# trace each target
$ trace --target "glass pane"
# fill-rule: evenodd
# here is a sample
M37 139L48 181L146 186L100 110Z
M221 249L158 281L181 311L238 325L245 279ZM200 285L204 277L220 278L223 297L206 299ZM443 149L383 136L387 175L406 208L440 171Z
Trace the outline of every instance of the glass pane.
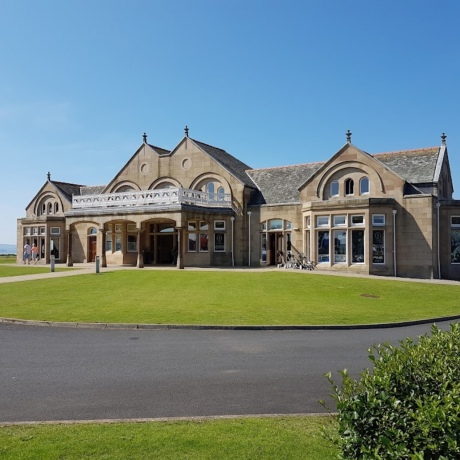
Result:
M283 221L280 219L274 219L269 221L269 230L275 230L282 229L283 227Z
M361 179L360 184L360 194L364 194L369 193L369 179L365 177Z
M136 252L137 250L137 235L128 235L127 240L127 248L128 252Z
M261 259L262 261L266 261L266 233L262 233L261 236Z
M355 216L351 216L351 225L360 225L364 224L364 215L353 215Z
M216 233L214 236L215 241L214 242L214 251L217 252L224 252L225 250L225 234L223 233Z
M329 216L318 216L317 219L317 225L318 227L323 226L329 226Z
M460 264L460 230L452 230L451 233L451 263L456 264Z
M385 263L385 258L384 235L384 230L377 230L373 232L373 263Z
M189 232L191 230L196 230L196 222L192 221L189 221L188 224L188 228Z
M159 224L158 229L159 232L164 233L170 233L174 232L174 224L172 223L167 223L165 224Z
M331 196L335 196L339 195L339 185L338 181L333 181L331 184Z
M318 234L318 262L329 262L329 231L319 231Z
M364 230L353 230L352 233L352 242L351 240L352 248L352 263L364 263Z
M196 250L196 234L194 233L190 233L188 236L188 251L191 252L195 252Z
M206 233L201 233L200 236L200 251L203 252L207 252L208 250L208 234Z
M334 216L334 226L346 225L346 216L344 215L342 216Z
M341 263L346 262L346 248L347 236L346 231L334 231L334 263Z
M203 221L201 221L200 224L200 230L208 230L208 226L207 222Z

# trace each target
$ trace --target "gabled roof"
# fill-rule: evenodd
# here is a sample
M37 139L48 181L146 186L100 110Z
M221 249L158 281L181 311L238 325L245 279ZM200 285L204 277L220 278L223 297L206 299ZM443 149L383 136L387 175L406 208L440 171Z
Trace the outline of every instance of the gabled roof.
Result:
M212 158L246 186L254 187L254 183L250 179L246 173L246 171L252 168L236 158L224 150L193 139L189 138L193 143Z
M163 156L169 155L171 152L170 150L164 149L160 147L154 146L150 144L147 144L151 149L155 151L158 155Z
M300 201L300 195L299 188L318 171L330 161L325 162L319 162L290 166L285 166L252 170L246 172L257 186L262 196L254 196L250 204L274 204L295 203ZM363 153L380 162L387 168L405 180L406 184L404 194L432 193L440 147L427 148L374 154ZM333 158L342 151L347 144L333 156Z
M85 186L81 185L62 182L56 181L50 181L51 184L70 202L72 201L72 195L80 195L80 189Z
M263 201L268 204L298 203L300 199L299 187L325 163L323 162L312 163L261 169L250 170L246 172L256 185L262 194L264 199ZM255 202L250 204L256 204Z
M379 161L408 182L415 184L426 183L433 182L440 148L436 147L401 151L375 154L371 156Z
M95 195L102 194L104 190L106 187L106 185L101 185L97 186L81 186L79 195Z

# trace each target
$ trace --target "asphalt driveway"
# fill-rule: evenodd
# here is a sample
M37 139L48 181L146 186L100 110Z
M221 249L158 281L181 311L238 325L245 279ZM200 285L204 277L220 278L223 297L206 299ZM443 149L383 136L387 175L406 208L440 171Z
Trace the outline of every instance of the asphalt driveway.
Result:
M370 365L367 350L373 343L391 342L395 344L406 337L416 337L431 330L428 325L383 329L328 331L254 331L178 330L107 330L7 325L0 325L0 422L29 421L119 419L232 415L315 413L325 411L317 401L328 398L331 389L323 373L346 368L355 375Z

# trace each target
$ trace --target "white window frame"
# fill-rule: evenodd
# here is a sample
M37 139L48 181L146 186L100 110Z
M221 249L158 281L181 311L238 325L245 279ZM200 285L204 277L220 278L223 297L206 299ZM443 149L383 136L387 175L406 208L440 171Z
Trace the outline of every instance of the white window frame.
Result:
M330 196L333 197L339 196L340 192L340 188L339 181L337 180L335 180L331 182L330 187ZM335 194L332 187L336 185L337 189L337 191Z
M214 223L214 230L221 231L225 231L226 229L226 221L224 220L215 220Z
M333 226L335 227L339 226L340 227L346 226L347 224L347 216L345 215L334 215L333 218ZM339 218L340 220L342 222L339 222Z
M451 216L451 228L460 228L460 216ZM454 219L458 219L458 223L454 223Z
M56 236L61 234L60 228L58 227L51 227L50 230L50 235Z
M134 252L138 252L137 245L137 234L132 233L128 233L126 238L127 248L127 252L134 253ZM130 239L133 239L134 237L134 241L130 241Z
M324 215L322 216L317 216L316 219L316 226L319 227L324 227L329 228L330 224L330 217L329 215L325 216ZM320 223L320 220L323 220L324 218L325 223Z
M365 224L365 218L364 214L360 214L358 215L351 215L350 218L350 225L351 227L364 226ZM353 222L353 219L358 217L361 218L362 218L362 222Z
M385 226L386 224L386 218L385 214L373 214L372 217L372 225L375 226ZM382 218L382 221L379 222L379 219Z
M359 191L360 195L368 195L370 192L370 181L368 177L366 176L365 176L361 178L359 182ZM367 191L362 192L362 184L363 180L366 180L367 182Z

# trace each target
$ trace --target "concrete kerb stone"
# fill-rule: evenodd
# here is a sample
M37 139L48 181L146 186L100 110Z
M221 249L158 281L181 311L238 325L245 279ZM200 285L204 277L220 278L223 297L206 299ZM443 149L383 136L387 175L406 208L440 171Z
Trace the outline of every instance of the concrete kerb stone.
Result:
M274 331L297 330L342 330L377 329L402 327L459 320L460 315L431 318L418 320L389 323L338 325L212 325L148 324L122 323L93 323L71 322L60 322L29 320L10 318L0 318L0 324L27 326L98 329L139 330L247 330Z

